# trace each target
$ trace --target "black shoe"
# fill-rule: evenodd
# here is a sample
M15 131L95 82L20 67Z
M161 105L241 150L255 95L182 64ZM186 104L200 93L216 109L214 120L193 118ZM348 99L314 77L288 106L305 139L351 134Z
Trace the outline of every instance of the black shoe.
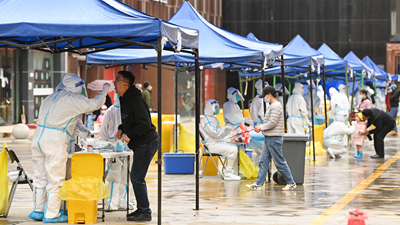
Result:
M377 154L370 157L374 159L384 158L384 156L381 156Z
M142 213L137 213L135 214L134 215L129 217L128 215L127 219L129 221L150 221L152 220L151 213L146 214ZM133 212L135 213L137 211Z
M136 211L133 212L128 214L127 217L132 217L138 214L139 213L137 209Z

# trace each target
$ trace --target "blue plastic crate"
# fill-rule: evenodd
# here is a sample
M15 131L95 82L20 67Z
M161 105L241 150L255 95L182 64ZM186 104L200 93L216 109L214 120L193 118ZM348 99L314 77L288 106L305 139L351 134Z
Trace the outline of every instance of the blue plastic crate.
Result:
M165 174L193 174L194 172L194 164L195 154L193 153L165 153L163 154L164 160L164 170Z

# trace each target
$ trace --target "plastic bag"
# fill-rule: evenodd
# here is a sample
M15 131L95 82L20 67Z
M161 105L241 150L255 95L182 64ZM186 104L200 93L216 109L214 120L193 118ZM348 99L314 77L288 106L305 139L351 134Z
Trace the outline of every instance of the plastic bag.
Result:
M8 206L8 181L7 177L8 169L8 165L7 152L5 149L6 145L4 143L4 148L2 152L0 154L0 215L6 213Z
M69 180L64 182L59 194L60 199L67 201L68 200L78 200L85 201L96 200L100 200L109 197L110 193L106 186L101 178L97 178L91 177L93 178L73 178Z
M316 142L315 145L315 150L316 148L315 155L324 155L326 152L327 151L323 148L321 143L320 142ZM313 146L311 141L310 143L310 147L307 147L306 150L306 155L313 155Z
M15 182L17 179L18 175L20 171L13 171L8 173L7 177L10 183L11 182ZM26 181L24 173L23 173L19 176L18 180L21 181ZM24 172L27 174L27 178L30 180L32 180L32 176L26 171Z
M181 125L178 125L179 129L178 144L177 149L182 150L186 153L194 153L195 151L195 134L187 128ZM173 153L175 149L175 141L174 139L174 143L171 147L169 152Z
M252 162L250 158L245 152L240 150L239 152L240 164L239 162L240 168L240 170L243 176L244 175L246 178L251 179L256 179L258 174L259 168Z

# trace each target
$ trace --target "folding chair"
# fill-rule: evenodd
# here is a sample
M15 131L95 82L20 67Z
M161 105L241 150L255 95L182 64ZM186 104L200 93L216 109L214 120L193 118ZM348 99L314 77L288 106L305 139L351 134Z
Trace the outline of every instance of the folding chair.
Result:
M203 158L203 156L205 156L207 157L204 167L203 165L202 173L200 177L200 178L203 177L205 169L207 166L208 160L210 157L212 161L222 179L224 179L224 177L222 173L219 169L217 164L214 159L213 156L217 156L223 166L223 170L225 169L225 165L221 157L223 157L222 155L218 154L213 154L211 153L206 145L205 136L202 130L199 130L201 141L203 148L202 154L201 157L201 162Z
M33 192L33 186L32 184L33 180L31 179L23 168L18 158L13 150L11 149L6 148L10 159L11 163L17 162L18 166L17 167L18 174L15 180L10 180L12 183L13 181L9 196L9 203L7 211L4 215L5 219L7 217L10 209L15 192L18 184L29 184L30 187ZM12 173L11 171L9 174ZM20 175L24 174L23 175L23 176Z

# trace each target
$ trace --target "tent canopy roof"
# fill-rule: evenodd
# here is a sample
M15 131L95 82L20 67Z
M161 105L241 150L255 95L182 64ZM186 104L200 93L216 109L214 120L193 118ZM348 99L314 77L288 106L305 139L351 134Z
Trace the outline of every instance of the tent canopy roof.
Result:
M361 71L365 69L366 70L368 74L373 75L374 72L373 69L372 69L361 61L351 50L344 58L348 63L348 66L355 71L361 72Z
M391 78L390 74L379 67L367 56L365 56L362 61L362 62L375 71L375 78L379 80L390 80Z
M307 67L311 65L320 65L324 64L324 56L309 45L300 35L296 35L284 49L284 63L286 66L290 66Z
M322 53L324 55L325 63L324 65L326 70L342 70L344 71L347 64L346 60L343 59L332 50L327 44L323 43L318 50L318 52Z
M36 49L42 48L51 49L55 53L77 48L107 48L128 47L142 41L142 46L149 47L154 47L157 43L157 37L167 37L169 41L176 44L180 38L183 47L198 48L198 32L197 30L180 27L143 13L115 0L48 0L34 1L14 0L12 1L0 1L0 7L3 11L0 15L0 47L9 46Z
M261 63L264 59L264 56L268 53L267 57L275 57L283 53L283 46L259 41L248 40L247 38L226 31L208 22L191 6L189 2L185 1L175 14L169 21L171 23L199 30L200 35L199 40L199 62L204 63L224 63L247 62L257 61ZM146 63L152 63L156 62L157 58L154 50L142 50L138 51L135 49L130 50L121 49L98 53L87 55L87 64L123 64ZM162 62L193 62L193 56L188 54L177 54L169 52L162 52Z

